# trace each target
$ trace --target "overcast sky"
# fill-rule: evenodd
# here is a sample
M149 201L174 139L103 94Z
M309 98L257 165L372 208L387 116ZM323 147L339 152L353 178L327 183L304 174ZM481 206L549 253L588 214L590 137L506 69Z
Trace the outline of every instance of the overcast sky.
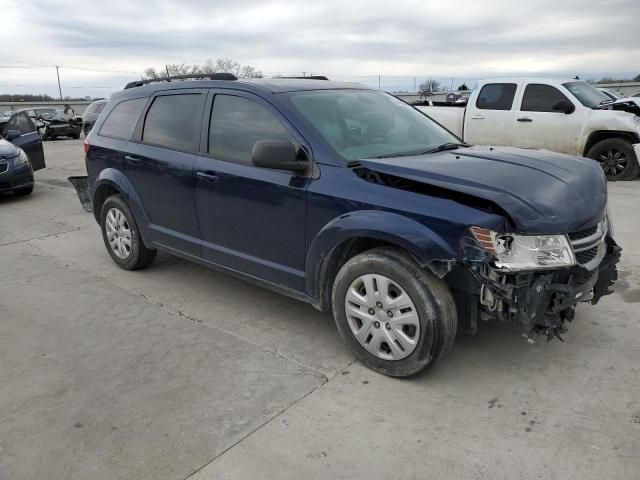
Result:
M315 2L294 0L270 2L265 0L182 0L178 1L106 0L99 2L1 0L0 9L0 93L24 92L58 94L54 65L59 65L64 96L107 95L140 75L147 66L161 67L166 63L200 63L209 58L228 57L260 69L267 75L313 73L376 85L381 74L383 89L412 89L414 75L419 83L430 75L444 83L473 82L482 77L515 74L558 75L580 75L584 78L607 76L634 76L640 73L640 0L492 0L462 1L404 0L386 1L326 0Z

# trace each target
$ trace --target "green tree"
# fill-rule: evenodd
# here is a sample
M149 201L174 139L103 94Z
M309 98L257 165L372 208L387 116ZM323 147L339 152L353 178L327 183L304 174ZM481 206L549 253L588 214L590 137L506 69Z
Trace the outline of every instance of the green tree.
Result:
M468 86L464 83L459 86L458 86L457 90L460 91L465 91L469 90Z

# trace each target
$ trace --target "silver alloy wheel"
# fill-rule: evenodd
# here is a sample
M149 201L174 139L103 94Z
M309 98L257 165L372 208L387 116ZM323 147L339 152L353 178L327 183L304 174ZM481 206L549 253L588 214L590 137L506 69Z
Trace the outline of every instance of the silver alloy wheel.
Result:
M112 250L117 257L124 260L130 256L132 245L132 236L130 228L125 215L118 208L111 208L106 215L105 224L107 239Z
M345 312L350 329L357 340L367 351L379 358L386 360L399 360L407 357L415 350L420 336L420 325L418 313L414 303L410 297L401 286L384 275L376 274L366 274L355 279L348 288L345 300Z

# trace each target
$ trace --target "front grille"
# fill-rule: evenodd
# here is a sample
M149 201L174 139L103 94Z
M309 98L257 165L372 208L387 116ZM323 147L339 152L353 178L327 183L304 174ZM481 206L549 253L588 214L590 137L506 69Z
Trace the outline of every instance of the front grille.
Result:
M6 172L8 169L8 164L6 163L0 163L0 174Z
M595 258L598 253L599 247L595 246L587 250L581 251L576 253L576 259L579 264L585 264L589 262Z
M572 240L573 241L578 240L589 237L593 235L597 232L598 228L597 224L596 226L592 227L588 229L576 232L570 233L568 234L571 241Z
M577 263L591 270L597 267L606 250L604 243L608 228L607 219L605 218L597 225L588 229L575 232L568 234L574 251Z

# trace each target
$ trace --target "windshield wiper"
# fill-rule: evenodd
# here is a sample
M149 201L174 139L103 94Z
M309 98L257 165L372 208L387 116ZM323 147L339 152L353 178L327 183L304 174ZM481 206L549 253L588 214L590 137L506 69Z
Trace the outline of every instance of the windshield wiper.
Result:
M441 152L447 150L454 150L463 147L465 148L470 146L469 144L463 143L456 143L448 142L450 143L445 143L438 146L429 150L422 152L422 154L434 153Z
M418 150L405 152L393 153L385 154L374 157L378 159L398 157L413 156L439 152L446 150L450 150L455 149L462 147L469 147L469 144L461 143L452 143L451 142L442 144L437 147L426 150Z

